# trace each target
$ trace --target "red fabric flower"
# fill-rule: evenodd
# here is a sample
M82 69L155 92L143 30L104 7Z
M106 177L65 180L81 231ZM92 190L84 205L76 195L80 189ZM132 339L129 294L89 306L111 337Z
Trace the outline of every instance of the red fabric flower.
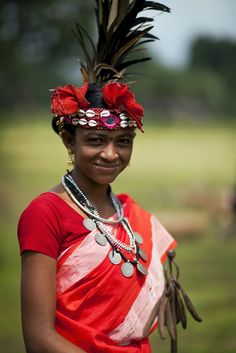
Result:
M89 107L90 103L86 100L85 95L89 86L86 82L82 87L74 87L74 86L70 84L65 86L66 87L57 87L53 93L51 97L51 110L55 115L60 116L73 114L77 112L80 108L85 108Z
M143 131L142 128L142 123L141 119L144 114L143 107L135 101L135 97L126 84L120 83L114 82L116 83L109 83L104 86L102 90L103 98L107 105L109 109L114 110L119 109L117 110L125 111L127 115L134 119L137 124L138 128Z

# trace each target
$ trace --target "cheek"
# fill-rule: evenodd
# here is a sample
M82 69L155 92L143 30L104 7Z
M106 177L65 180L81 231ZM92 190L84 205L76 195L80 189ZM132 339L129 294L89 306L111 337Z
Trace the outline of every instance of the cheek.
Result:
M125 164L128 165L132 156L132 147L128 149L124 151L123 150L122 157L122 158Z

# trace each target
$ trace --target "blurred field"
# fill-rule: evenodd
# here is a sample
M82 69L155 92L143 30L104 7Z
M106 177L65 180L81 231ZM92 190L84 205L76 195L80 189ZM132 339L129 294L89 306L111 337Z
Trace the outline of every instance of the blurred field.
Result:
M156 214L179 241L177 259L181 269L181 277L185 287L191 296L204 321L201 325L189 319L189 328L186 332L180 329L179 353L232 353L236 351L236 307L235 298L236 234L227 235L232 217L230 210L230 200L232 188L236 180L236 149L235 126L216 126L212 124L199 125L195 124L187 126L182 125L166 126L150 126L145 129L145 134L137 133L133 158L130 166L113 186L115 192L128 192L146 208ZM66 166L67 156L59 138L51 131L49 124L35 118L31 123L19 122L19 126L9 123L2 127L0 132L1 158L1 178L0 189L1 201L0 205L1 235L0 264L0 352L9 353L24 353L21 335L19 300L19 278L20 270L16 230L17 220L22 210L32 198L59 182ZM155 332L152 336L153 352L167 353L169 349L169 340L162 341Z

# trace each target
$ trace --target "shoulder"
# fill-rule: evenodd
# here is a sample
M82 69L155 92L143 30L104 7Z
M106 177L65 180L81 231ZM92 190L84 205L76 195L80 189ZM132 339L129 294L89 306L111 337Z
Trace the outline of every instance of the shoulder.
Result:
M57 204L57 201L59 197L56 193L49 191L42 193L36 197L29 203L28 207L46 207L50 205L52 206Z
M38 230L46 227L51 229L53 228L57 228L57 230L61 228L61 205L62 207L60 197L55 194L51 192L46 192L41 194L32 200L27 206L22 213L19 219L18 226L18 232L22 233L22 230L26 231L26 230L35 232Z
M46 213L44 214L53 213L58 207L58 203L60 203L60 197L54 193L50 192L44 192L32 200L26 207L22 213L21 218L29 214L33 217L34 214L38 216L40 212L41 213Z
M27 250L39 252L50 256L56 259L58 252L62 231L62 226L60 214L57 204L61 200L57 195L50 192L45 192L32 200L22 213L18 223L17 231L21 253Z

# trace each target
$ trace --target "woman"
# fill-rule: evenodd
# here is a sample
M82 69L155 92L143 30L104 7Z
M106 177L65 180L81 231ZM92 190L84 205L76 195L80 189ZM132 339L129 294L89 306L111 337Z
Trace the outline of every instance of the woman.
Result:
M129 163L136 129L142 130L143 107L135 101L135 97L126 84L117 82L113 75L108 82L91 84L87 74L82 70L85 84L80 88L69 85L55 89L52 95L53 128L60 136L74 164L72 171L64 175L61 183L34 199L24 211L19 221L18 232L22 261L22 279L21 286L23 331L27 353L78 353L82 352L95 353L147 353L151 351L148 336L156 326L156 307L164 288L164 279L162 267L167 251L175 246L175 242L155 217L144 210L129 196L125 194L116 196L111 190L110 185Z
M130 162L136 125L141 125L140 115L135 122L131 117L127 127L120 127L127 118L124 99L121 108L108 106L109 99L116 94L116 98L126 97L126 102L131 100L135 111L142 114L142 107L135 102L134 97L125 84L111 83L98 90L92 84L89 90L86 83L82 88L68 87L55 89L52 98L52 109L56 115L53 122L54 129L59 133L65 146L74 156L74 167L71 173L67 173L60 184L33 200L21 217L19 224L19 237L22 256L22 304L23 326L26 347L28 352L133 352L150 352L150 347L146 336L155 324L155 307L162 293L164 284L161 263L165 258L166 251L174 247L175 243L172 238L155 218L141 208L127 195L114 196L109 186ZM65 106L73 110L62 119L60 112ZM91 120L97 122L97 128L90 127ZM97 96L97 102L90 103L93 96ZM79 112L76 118L73 109ZM87 125L79 125L86 120ZM79 116L85 111L84 117ZM93 116L87 117L86 112Z

